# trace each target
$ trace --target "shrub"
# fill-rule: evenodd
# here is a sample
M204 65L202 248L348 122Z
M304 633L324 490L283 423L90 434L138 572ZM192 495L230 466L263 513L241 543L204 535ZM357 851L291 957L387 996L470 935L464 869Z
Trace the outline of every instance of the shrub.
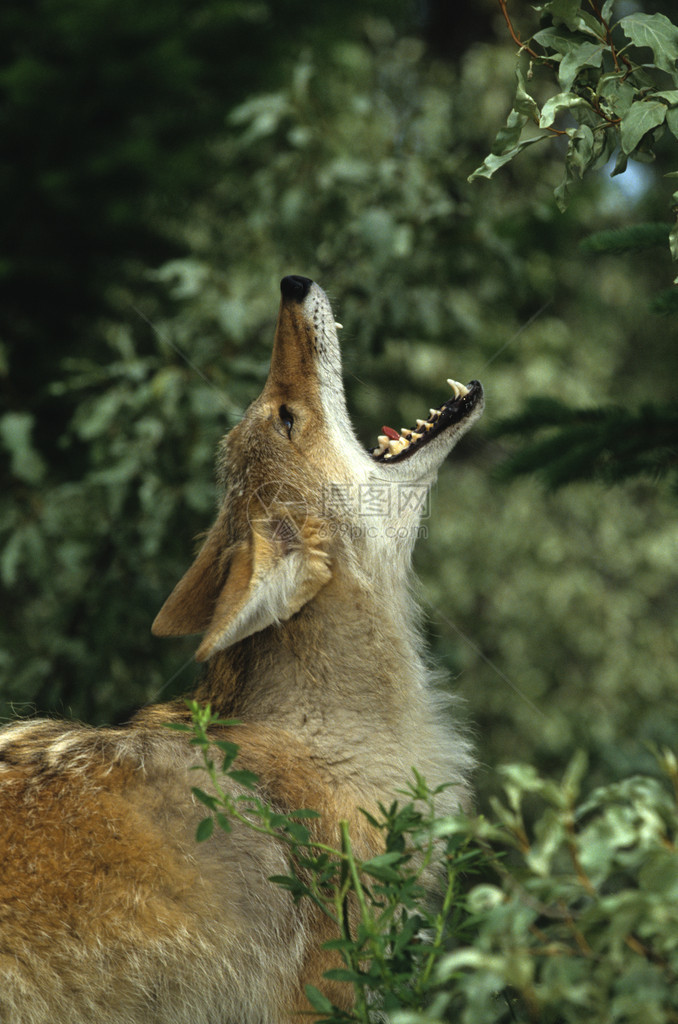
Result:
M192 726L171 726L192 733L191 742L200 748L209 783L192 791L210 812L198 827L197 840L207 841L216 826L228 832L234 820L289 847L289 874L270 880L288 889L295 900L310 899L337 925L337 938L331 942L345 964L327 975L355 987L355 1010L348 1015L315 989L307 988L309 999L325 1024L369 1021L378 1010L387 1013L394 1024L431 1024L451 1020L467 1024L498 1024L511 1021L590 1024L675 1021L678 1004L678 761L671 751L658 752L659 776L635 776L581 795L587 767L585 755L576 754L560 782L544 779L528 764L502 767L504 798L493 800L490 817L435 817L435 797L418 773L403 792L406 802L381 808L381 818L368 818L384 835L384 852L364 862L355 857L345 822L338 850L314 841L304 821L317 815L310 809L278 814L256 794L256 777L235 767L237 745L209 735L214 726L229 726L192 701ZM442 898L433 907L423 891L422 874L435 858L441 864ZM351 899L359 906L358 925L352 929L346 907ZM228 779L238 783L239 795L230 793Z

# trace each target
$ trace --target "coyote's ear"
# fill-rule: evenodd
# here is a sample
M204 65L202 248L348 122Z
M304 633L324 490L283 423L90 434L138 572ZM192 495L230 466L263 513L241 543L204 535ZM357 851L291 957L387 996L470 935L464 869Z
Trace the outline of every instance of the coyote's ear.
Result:
M299 532L296 526L285 518L275 522L258 523L246 541L235 544L225 552L219 543L224 534L216 522L194 563L170 595L153 623L152 632L159 636L175 636L205 631L205 636L196 653L197 660L205 660L213 654L258 631L289 618L303 607L331 577L329 558L322 545L318 531L307 521Z
M218 520L207 536L194 562L174 588L155 618L151 628L153 634L160 637L175 637L204 632L210 624L223 583L224 576L221 566L225 543L222 531Z

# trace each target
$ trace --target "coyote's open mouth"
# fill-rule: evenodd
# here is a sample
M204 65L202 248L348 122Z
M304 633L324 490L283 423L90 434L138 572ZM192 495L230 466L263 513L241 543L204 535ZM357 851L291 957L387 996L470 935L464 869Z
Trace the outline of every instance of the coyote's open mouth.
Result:
M384 426L382 435L378 436L378 447L370 452L375 461L386 462L394 462L406 459L454 424L462 422L476 407L483 394L481 383L475 380L464 385L449 378L448 382L453 392L453 397L436 409L430 409L429 416L426 420L417 419L415 428L409 429L403 428L400 433L390 427Z

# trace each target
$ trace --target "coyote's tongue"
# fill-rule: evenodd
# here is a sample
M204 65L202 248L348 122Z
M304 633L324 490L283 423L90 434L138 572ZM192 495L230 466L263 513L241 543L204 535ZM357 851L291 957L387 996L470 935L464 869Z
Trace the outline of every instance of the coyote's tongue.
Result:
M383 426L382 429L383 434L390 438L394 440L398 440L400 435L397 431L392 428L388 426Z

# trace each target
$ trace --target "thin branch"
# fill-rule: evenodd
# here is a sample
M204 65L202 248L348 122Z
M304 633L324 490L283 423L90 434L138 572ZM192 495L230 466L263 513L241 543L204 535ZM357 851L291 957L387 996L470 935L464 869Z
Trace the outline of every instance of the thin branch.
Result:
M602 12L594 0L588 0L589 4L597 18L605 30L606 40L610 50L617 73L622 71L619 65L619 55L627 69L627 73L632 71L633 67L629 59L623 54L618 54L612 38L611 29L608 21L602 16Z
M527 44L522 42L519 35L514 28L507 10L506 0L498 0L498 2L506 22L511 37L518 46L532 57L542 62L545 59L537 53Z

